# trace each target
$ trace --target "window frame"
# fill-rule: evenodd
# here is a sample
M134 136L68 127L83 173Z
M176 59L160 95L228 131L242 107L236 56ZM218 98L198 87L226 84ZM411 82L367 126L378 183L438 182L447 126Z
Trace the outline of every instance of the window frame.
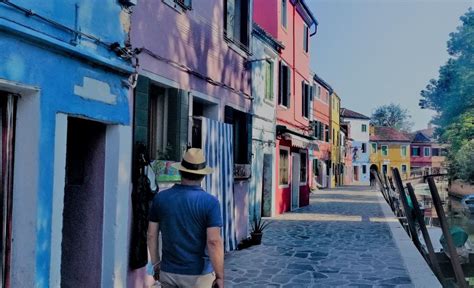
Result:
M240 21L239 33L239 37L235 37L235 31L236 27L233 26L232 34L229 33L227 28L229 24L228 21L228 1L234 1L235 5L235 0L224 0L224 12L223 19L224 17L223 26L223 32L224 38L228 43L230 48L232 48L238 52L243 55L245 54L250 55L251 29L251 10L250 3L245 0L240 1L241 5L239 7L236 5L234 7L234 18L236 14L235 11L239 8ZM242 3L247 3L247 10L245 14L242 13ZM244 23L246 28L245 35L242 33ZM244 35L245 37L245 42L246 43L242 42ZM244 15L248 15L246 19L244 19ZM235 25L235 21L233 24Z
M302 83L302 117L306 119L307 120L309 120L310 116L310 109L311 105L310 96L310 88L309 83L303 80Z
M274 100L274 70L274 63L272 60L268 59L263 62L264 64L264 78L265 88L264 99L265 101L271 103L273 106Z
M401 145L401 155L404 159L405 158L408 156L408 145ZM405 150L405 153L402 152Z
M412 146L411 149L411 156L414 157L419 157L422 155L420 155L421 153L420 146ZM417 151L417 155L415 155L414 151L416 148L418 152Z
M378 147L377 143L371 143L371 154L375 154L377 153L377 149ZM375 144L375 149L374 147Z
M309 29L308 27L304 22L303 27L303 51L306 53L310 52L309 51Z
M278 176L278 187L281 188L288 188L290 185L290 179L289 175L290 171L290 149L289 147L281 146L279 147ZM281 183L282 177L281 169L282 171L281 164L281 156L283 150L287 154L287 158L286 177L287 183Z
M361 143L361 150L363 154L367 154L367 143L363 142L365 143ZM364 148L365 146L365 150Z
M362 173L360 173L364 175L367 174L367 165L362 165Z
M431 157L431 147L423 147L423 156L426 157ZM427 155L426 152L426 151L428 151Z
M388 156L389 152L389 148L388 145L381 145L381 156ZM386 149L386 153L384 153L384 146Z
M367 132L367 125L365 124L361 124L361 132Z
M401 166L401 170L402 174L406 174L408 170L407 169L407 165L406 164L402 164Z
M288 0L281 0L281 4L280 6L281 10L280 15L281 26L286 30L288 27Z

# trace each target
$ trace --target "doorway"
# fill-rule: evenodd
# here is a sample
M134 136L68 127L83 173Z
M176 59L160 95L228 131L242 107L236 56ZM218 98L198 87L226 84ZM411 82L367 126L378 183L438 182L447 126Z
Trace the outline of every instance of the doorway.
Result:
M0 287L10 287L10 266L11 254L12 234L13 180L14 147L15 137L16 106L17 98L10 94L2 95L0 92L0 107L1 135L0 139L1 155L2 162L0 168L1 181L0 196L0 222L1 226L0 237Z
M272 167L273 159L273 154L264 154L263 161L263 171L262 194L262 217L271 217L272 207L272 185L273 171Z
M292 211L298 208L299 207L299 203L300 173L300 153L292 153L292 163L291 161L292 169L291 190L291 209Z
M61 252L61 287L101 287L103 222L104 208L104 182L106 125L92 121L75 118L68 118L66 154L66 170L64 194L63 222Z

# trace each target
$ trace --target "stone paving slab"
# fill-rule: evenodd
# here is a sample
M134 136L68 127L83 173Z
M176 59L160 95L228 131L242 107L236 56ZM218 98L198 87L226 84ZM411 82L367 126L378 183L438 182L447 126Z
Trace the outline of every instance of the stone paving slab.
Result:
M311 196L311 204L295 212L283 214L271 219L272 223L264 233L262 245L254 246L244 250L231 252L225 257L225 287L394 287L414 287L387 224L379 203L383 198L378 197L377 191L370 191L368 187L348 187L343 189L322 190Z

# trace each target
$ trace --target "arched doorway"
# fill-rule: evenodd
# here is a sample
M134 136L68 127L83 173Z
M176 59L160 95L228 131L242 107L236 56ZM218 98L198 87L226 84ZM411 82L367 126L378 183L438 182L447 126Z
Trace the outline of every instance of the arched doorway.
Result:
M373 164L370 167L370 186L374 187L376 184L376 178L375 174L377 174L379 173L377 165Z

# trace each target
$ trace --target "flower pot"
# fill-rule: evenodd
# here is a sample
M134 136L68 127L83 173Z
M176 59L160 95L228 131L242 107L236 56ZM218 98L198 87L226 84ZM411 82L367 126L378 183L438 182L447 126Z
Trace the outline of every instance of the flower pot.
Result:
M252 232L251 235L251 237L253 245L260 245L261 243L263 233L258 233Z

